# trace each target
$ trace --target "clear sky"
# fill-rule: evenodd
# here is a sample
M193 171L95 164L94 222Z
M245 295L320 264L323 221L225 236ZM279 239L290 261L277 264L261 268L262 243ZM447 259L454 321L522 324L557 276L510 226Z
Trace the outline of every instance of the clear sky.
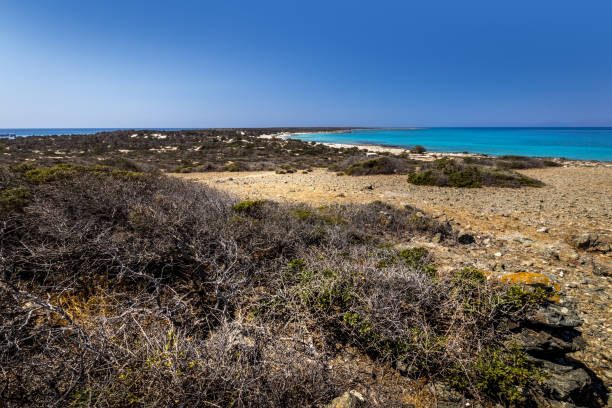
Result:
M612 125L612 0L519 0L321 1L231 1L127 1L0 0L0 128L19 127L221 127L301 125L396 126L483 126Z

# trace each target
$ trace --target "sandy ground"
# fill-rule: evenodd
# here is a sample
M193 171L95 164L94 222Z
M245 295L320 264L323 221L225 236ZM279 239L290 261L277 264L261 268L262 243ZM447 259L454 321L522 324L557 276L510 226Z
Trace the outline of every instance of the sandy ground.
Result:
M575 251L566 241L571 234L598 231L612 232L612 165L584 163L576 166L524 170L520 172L545 182L545 187L516 189L496 188L461 189L410 185L404 175L338 176L333 172L318 168L309 173L277 174L273 172L219 172L180 174L174 176L203 183L235 194L242 199L266 199L291 202L304 202L315 206L336 203L366 203L376 200L381 200L397 206L409 205L417 207L439 220L450 222L455 229L469 231L477 238L477 244L468 247L437 245L430 243L405 243L409 245L428 245L434 252L439 268L455 268L462 265L468 265L500 273L526 271L543 273L557 281L562 287L563 301L576 306L584 322L581 328L588 347L575 355L590 367L608 387L612 386L612 277L594 272L602 267L612 271L612 253L604 254Z
M484 233L489 232L498 234L518 232L545 241L552 241L571 233L594 229L612 230L612 167L564 167L526 170L521 172L542 181L547 185L542 188L524 188L520 189L490 188L468 189L415 186L407 183L404 175L340 176L323 169L317 169L310 173L276 174L272 172L225 172L195 173L176 175L184 179L200 181L233 193L242 198L303 202L319 205L334 203L364 203L380 200L397 205L410 205L418 207L434 215L442 213L469 229ZM543 227L548 228L547 234L536 231Z

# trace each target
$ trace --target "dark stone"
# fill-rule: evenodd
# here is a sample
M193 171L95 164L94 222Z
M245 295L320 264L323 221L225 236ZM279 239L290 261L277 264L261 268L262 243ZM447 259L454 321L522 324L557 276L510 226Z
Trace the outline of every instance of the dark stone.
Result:
M535 311L531 317L530 315L529 323L544 325L552 327L565 328L572 328L580 326L583 322L578 315L575 310L566 307L551 303Z
M543 385L545 391L551 399L570 402L579 403L589 398L590 391L591 379L587 372L582 368L571 365L559 364L548 361L542 361L542 365L549 377L544 380Z
M530 328L524 328L517 334L516 338L524 348L527 353L540 357L558 357L570 352L574 352L584 348L585 343L581 336L581 333L573 329L568 329L548 331L544 330L537 330Z

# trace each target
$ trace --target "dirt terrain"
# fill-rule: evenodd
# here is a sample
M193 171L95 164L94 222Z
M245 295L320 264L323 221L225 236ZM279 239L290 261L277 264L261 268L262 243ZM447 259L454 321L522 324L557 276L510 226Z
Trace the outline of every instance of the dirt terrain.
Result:
M426 245L435 252L437 266L442 270L466 265L481 268L497 274L522 271L543 273L559 284L561 291L561 302L576 306L584 322L581 329L587 342L585 350L576 353L576 357L587 364L609 389L612 384L612 251L580 251L568 243L573 235L589 233L610 234L612 230L612 164L579 165L519 171L546 183L543 188L483 188L469 189L416 186L406 183L406 175L383 175L355 177L338 175L322 168L306 173L276 174L272 172L219 172L175 174L183 179L201 182L231 192L244 199L265 199L309 203L316 206L334 203L384 201L397 206L412 205L439 219L449 221L455 229L469 233L476 241L469 245L450 245L431 242L405 242L398 245Z

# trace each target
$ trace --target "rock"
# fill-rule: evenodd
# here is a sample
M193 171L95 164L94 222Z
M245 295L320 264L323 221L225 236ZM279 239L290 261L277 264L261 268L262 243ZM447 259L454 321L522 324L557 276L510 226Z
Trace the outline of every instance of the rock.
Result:
M586 249L589 247L591 240L591 235L587 233L578 235L572 237L571 242L574 246L580 249Z
M473 235L473 234L467 232L461 231L463 232L459 232L457 240L460 244L468 245L469 244L475 243L475 239Z
M438 232L439 233L436 233L432 239L432 242L435 243L440 243L442 240L442 234Z
M530 318L528 322L559 328L572 328L580 326L583 322L576 312L576 311L567 307L550 303L536 310Z
M558 330L554 331L538 330L531 328L524 328L517 334L516 339L524 348L526 352L532 355L540 357L547 356L547 357L560 356L570 352L578 351L584 348L585 342L577 331L572 329L566 330Z
M612 251L612 236L608 233L600 233L590 232L571 236L569 240L570 244L579 249L591 251L595 251L605 253Z
M517 272L513 273L510 273L500 276L498 280L513 284L517 284L525 286L536 287L541 287L545 288L550 289L554 292L560 292L560 285L550 277L546 275L540 273L532 272Z
M362 394L354 390L346 392L340 396L334 399L328 404L327 403L326 408L353 408L358 407L364 405L365 399Z
M543 361L542 366L550 376L543 381L543 386L550 398L560 401L567 401L571 399L576 402L580 402L585 401L588 397L589 390L591 383L591 379L586 371L582 368L569 365L559 364L547 361Z
M596 275L608 277L612 277L612 268L609 267L605 265L596 264L594 265L593 266L593 273Z
M542 233L548 233L549 231L550 230L546 227L543 227L539 228L535 231Z

